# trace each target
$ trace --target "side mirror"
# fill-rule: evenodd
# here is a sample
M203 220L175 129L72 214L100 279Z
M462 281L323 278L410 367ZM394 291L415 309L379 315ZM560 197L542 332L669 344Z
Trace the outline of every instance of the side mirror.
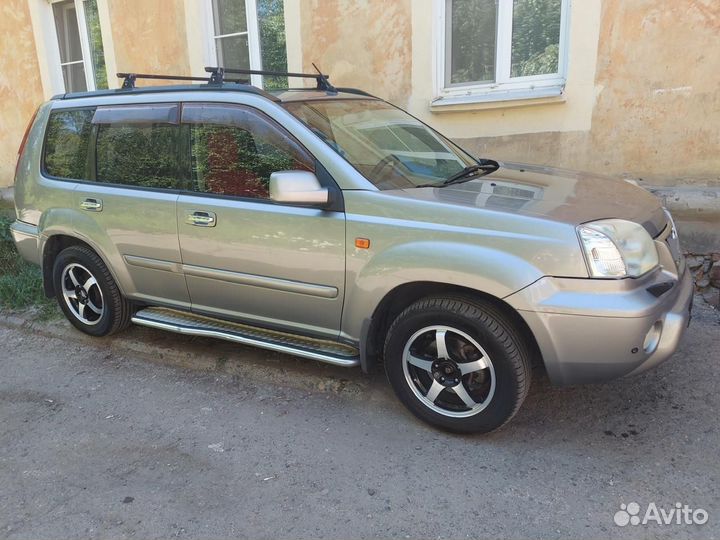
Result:
M318 206L328 204L329 200L329 193L327 188L323 188L314 173L306 171L292 170L294 171L280 171L272 173L270 177L269 187L270 197L272 201L286 203L316 205Z

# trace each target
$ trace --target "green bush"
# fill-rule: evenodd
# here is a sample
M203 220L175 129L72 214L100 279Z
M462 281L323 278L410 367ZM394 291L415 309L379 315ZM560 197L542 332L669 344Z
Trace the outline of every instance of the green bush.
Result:
M39 308L41 315L46 317L56 313L56 305L54 301L45 297L42 286L42 276L39 268L22 260L16 249L10 233L9 227L14 219L4 214L0 214L0 309L26 309L32 307Z

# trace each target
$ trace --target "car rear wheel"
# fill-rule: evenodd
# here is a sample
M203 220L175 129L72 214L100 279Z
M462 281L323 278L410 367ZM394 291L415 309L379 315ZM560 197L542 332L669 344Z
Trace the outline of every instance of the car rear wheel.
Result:
M72 246L63 250L56 258L53 269L54 288L58 302L64 314L75 327L89 335L98 336L110 335L127 327L130 321L131 305L122 295L110 272L102 260L94 251L84 246Z
M451 431L465 433L485 433L501 427L516 413L528 392L531 378L529 353L524 339L507 316L491 303L469 298L426 298L411 305L396 318L387 334L384 353L386 373L399 399L419 418L433 425Z

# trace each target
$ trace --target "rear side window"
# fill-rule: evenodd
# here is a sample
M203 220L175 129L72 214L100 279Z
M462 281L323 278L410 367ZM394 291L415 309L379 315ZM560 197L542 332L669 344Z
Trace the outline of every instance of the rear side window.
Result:
M94 109L80 109L51 112L48 122L46 134L45 146L44 167L47 174L54 177L67 179L86 180L90 178L89 147Z
M179 109L176 105L156 105L154 106L108 107L98 108L93 121L98 127L95 156L96 166L96 181L101 182L159 189L189 189L189 173L186 160L180 159L180 149L183 144L183 139L178 121Z

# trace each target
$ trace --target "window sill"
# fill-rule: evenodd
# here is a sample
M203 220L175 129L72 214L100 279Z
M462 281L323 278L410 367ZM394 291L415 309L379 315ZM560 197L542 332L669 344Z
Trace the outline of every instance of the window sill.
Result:
M447 112L473 110L482 110L503 108L520 107L553 103L564 103L566 99L564 92L564 85L555 85L546 87L529 89L495 90L474 93L447 95L436 98L430 102L430 111L435 112Z

